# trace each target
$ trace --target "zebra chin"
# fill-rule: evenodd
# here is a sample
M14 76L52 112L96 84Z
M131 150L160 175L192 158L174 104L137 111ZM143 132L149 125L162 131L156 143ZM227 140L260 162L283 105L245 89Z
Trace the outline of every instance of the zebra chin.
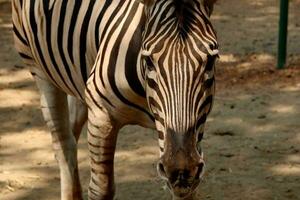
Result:
M198 183L193 185L189 188L176 187L171 189L171 193L173 194L173 200L195 200L195 199L194 195L195 197L196 190L199 186L199 183Z
M169 184L171 183L167 182L167 185L173 197L173 200L196 200L195 196L197 189L198 188L200 184L200 180L196 180L198 181L195 181L190 185L181 186L179 183L179 185L173 184Z

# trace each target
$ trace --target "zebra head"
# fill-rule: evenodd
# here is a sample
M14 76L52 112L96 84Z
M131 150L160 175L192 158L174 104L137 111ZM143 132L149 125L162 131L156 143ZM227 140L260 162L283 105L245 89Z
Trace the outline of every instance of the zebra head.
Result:
M184 198L192 194L195 189L199 184L202 176L204 167L203 154L200 147L200 142L203 136L204 126L207 116L211 109L214 95L214 63L218 53L218 46L215 32L210 21L210 16L215 0L155 0L145 2L145 28L143 33L142 58L146 83L146 94L149 107L155 119L156 128L159 134L160 153L161 153L158 165L158 171L162 178L166 180L167 184L174 196Z

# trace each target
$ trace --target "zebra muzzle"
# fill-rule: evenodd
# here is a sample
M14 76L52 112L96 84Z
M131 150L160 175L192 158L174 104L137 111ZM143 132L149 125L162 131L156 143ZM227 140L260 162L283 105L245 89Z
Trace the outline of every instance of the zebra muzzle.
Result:
M157 167L158 173L163 180L165 180L169 189L174 195L178 197L183 198L192 194L199 185L200 181L201 183L201 178L203 174L205 163L204 165L204 161L201 160L197 166L190 169L187 168L183 169L175 169L173 170L164 166L162 161L158 161Z

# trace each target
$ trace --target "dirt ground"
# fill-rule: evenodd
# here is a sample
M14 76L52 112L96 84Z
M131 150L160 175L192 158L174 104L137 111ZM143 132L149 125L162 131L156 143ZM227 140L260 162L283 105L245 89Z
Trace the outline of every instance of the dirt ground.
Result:
M217 93L213 111L208 120L203 146L207 167L204 181L199 189L199 200L300 200L300 19L300 1L291 1L289 35L289 56L287 69L275 70L276 58L278 11L278 0L220 0L216 7L213 19L220 41L221 57L217 65ZM10 20L10 3L6 0L0 0L0 200L58 200L60 192L58 168L52 152L49 133L44 124L39 107L39 96L30 75L21 62L12 45L12 26ZM171 199L157 175L155 167L158 156L157 136L155 132L135 126L123 128L119 136L115 165L118 200L158 200ZM79 146L79 159L81 178L85 195L89 176L86 135L82 135Z

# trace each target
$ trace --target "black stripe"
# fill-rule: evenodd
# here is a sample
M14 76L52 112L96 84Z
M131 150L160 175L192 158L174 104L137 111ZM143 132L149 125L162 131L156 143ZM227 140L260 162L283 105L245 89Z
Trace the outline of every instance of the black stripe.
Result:
M115 152L114 150L116 149L112 149L112 151L110 152L104 152L106 153L98 152L98 153L93 151L89 149L89 152L94 155L97 156L103 157L104 156L109 156L113 157Z
M90 149L89 148L89 153L93 154L95 156L99 156L100 154L98 151L97 153L93 151Z
M162 11L161 8L158 10L155 17L152 15L155 13L151 13L152 20L147 22L149 23L147 24L148 28L144 34L146 35L144 36L150 35L153 30L150 28L148 27L154 27L154 24L158 16L160 19L160 20L164 18L162 17L167 17L165 16L169 13L170 9L170 8L174 7L173 6L174 5L170 4L166 6L165 10ZM146 46L151 46L155 41L150 42L150 40L146 39L151 43L145 43ZM159 29L161 28L161 26L157 26L157 29ZM165 4L161 4L161 7L165 6L163 5ZM156 34L154 34L154 37L156 37ZM157 34L157 30L155 31ZM151 10L153 11L156 9ZM152 7L155 8L155 6ZM159 2L158 0L157 3ZM173 15L172 17L174 17Z
M197 112L200 113L207 105L212 104L213 96L211 95L209 96L208 96L200 107L199 111Z
M142 44L142 38L141 40L142 35L142 31L140 27L142 26L141 22L140 22L131 39L126 56L125 67L125 76L128 83L132 90L136 93L142 97L146 97L146 94L144 89L138 77L137 70L137 55L139 54L140 48Z
M211 27L212 27L211 23L208 18L204 15L200 9L195 9L196 7L191 7L189 8L194 11L191 12L197 13L198 16L199 14L201 21L202 19L204 23L203 23L197 19L199 18L195 18L196 23L199 25L199 29L197 30L193 30L193 31L198 33L197 35L201 37L205 42L209 43L208 38L207 40L209 33L211 36L211 32L210 34L208 26ZM211 49L216 49L218 45L213 40L213 46L215 46ZM200 3L196 1L194 3L198 4L197 5L197 8L200 8ZM203 24L205 25L203 27L202 23ZM197 31L200 30L200 33Z
M212 56L208 55L207 58L207 62L205 68L205 70L210 71L211 71L215 63L216 57L217 56Z
M125 104L143 112L153 121L154 121L154 119L152 115L145 109L133 103L124 97L120 92L116 84L115 77L114 77L116 69L116 63L121 42L127 30L136 12L138 6L137 2L136 4L134 4L129 15L126 20L120 33L112 49L112 51L110 57L109 64L107 72L109 82L112 89L115 95ZM112 30L115 30L116 26L120 23L116 23ZM119 18L118 22L119 21L123 20L123 18ZM127 11L123 12L126 13L126 12Z
M173 17L175 16L171 15L167 18L165 18L168 13L170 8L172 8L172 7L171 3L164 11L164 12L157 13L162 15L156 16L160 18L160 25L157 26L155 32L150 39L148 37L147 39L147 35L151 34L153 30L150 28L148 28L148 32L150 33L145 33L146 37L148 42L144 44L147 46L152 46L154 43L159 44L161 44L155 48L155 52L159 52L163 47L163 42L159 43L157 43L157 40L158 39L163 40L166 38L162 37L160 37L164 35L168 37L174 33L175 29L171 27L173 22L171 21ZM152 27L151 26L150 24L154 24L154 23L156 20L156 18L153 18L153 20L149 22L148 27ZM161 32L162 26L165 26L163 30ZM166 25L168 22L169 26ZM157 39L152 39L154 38L153 37L157 38ZM158 34L159 32L159 36Z
M93 79L95 80L93 80L96 91L100 97L104 99L109 105L115 108L115 107L107 97L102 94L96 83L96 79L94 77Z
M156 120L162 124L163 126L165 123L165 122L163 118L160 117L162 116L160 116L156 113L153 114L155 119Z
M93 144L90 142L88 142L88 146L89 145L94 148L99 148L113 150L116 148L113 146L106 146Z
M153 79L149 78L147 80L147 86L151 88L155 91L157 95L159 100L160 100L161 106L160 108L163 109L164 112L166 112L167 108L166 109L166 104L164 100L163 96L161 92L161 89L160 91L157 84ZM166 97L167 99L169 95L164 91ZM163 86L162 89L163 90L164 90Z
M101 105L98 104L98 103L94 98L91 92L87 86L86 89L86 90L89 95L91 98L91 99L96 106L101 110L103 109ZM99 96L104 99L107 103L113 107L115 107L100 91L96 86L96 83L95 85L96 91ZM94 80L95 82L95 79Z
M158 131L158 138L162 140L164 139L164 133L163 132L158 130L157 133Z
M46 72L53 82L58 86L58 85L47 67L45 60L43 56L41 48L39 43L38 36L38 32L37 25L35 19L35 3L39 3L35 1L30 1L30 23L32 31L32 33L34 37L34 42L36 46L39 56Z
M197 130L201 125L205 123L207 118L207 115L204 113L197 122L196 127Z
M89 128L88 126L87 130L89 135L93 137L94 138L104 140L110 141L112 139L110 138L105 138L100 136L94 135L90 129ZM90 120L89 123L91 123Z
M111 173L112 170L108 168L104 168L103 170L102 168L102 171L98 169L95 169L91 168L91 172L95 174L102 174L107 175L107 173ZM110 170L108 171L107 169L108 169Z
M74 64L73 49L73 37L77 20L79 11L82 3L82 0L76 0L75 2L74 9L72 14L71 21L68 34L68 51L71 62Z
M199 133L197 137L197 142L199 142L203 139L204 133Z
M198 62L196 63L194 63L194 70L197 70L197 73L194 74L198 74L200 72L201 68L202 67L196 67L196 65L198 66L203 63L202 57L200 55L198 49L195 49L194 46L195 45L193 41L190 39L186 39L188 40L185 40L190 48L188 54L192 54L193 58L194 56ZM202 46L204 49L203 53L204 51L205 53L207 52L206 48L201 45L200 49ZM197 41L196 37L195 40ZM193 62L192 59L191 61Z
M96 48L98 52L100 44L99 35L100 37L99 33L99 30L100 24L106 11L110 4L111 4L112 0L106 0L104 5L100 13L97 17L96 24L95 23L95 28L96 32L95 30Z
M62 36L64 33L64 20L65 22L66 9L68 1L64 0L63 2L62 0L62 6L61 6L59 22L57 36L58 39L57 42L59 53L61 57L63 64L67 73L68 77L76 91L80 97L82 100L83 98L77 87L76 83L75 83L71 73L70 69L66 60L66 58L63 51L63 36Z
M91 158L92 162L98 165L101 165L99 164L104 165L113 165L113 159L108 159L101 161L96 161L92 156Z
M56 71L63 83L67 88L70 91L72 91L68 85L65 80L65 78L62 74L58 65L56 62L55 58L51 44L52 44L51 40L52 36L52 30L51 32L52 24L53 8L52 8L48 10L49 6L49 1L45 1L43 5L43 7L46 19L45 18L46 24L46 37L47 47L51 61ZM59 88L63 88L60 86L59 84Z
M96 125L90 120L88 120L88 124L89 123L94 127L97 129L100 129L100 126ZM96 137L96 136L95 135L95 137Z
M80 40L80 47L79 45L80 51L80 60L81 74L85 83L86 83L88 75L87 74L86 57L87 40L87 36L89 24L92 13L93 7L95 3L95 0L91 0L87 11L83 21L83 23L81 27Z
M203 97L204 87L202 87L203 77L204 79L204 73L200 74L201 67L198 67L192 82L193 82L191 94L192 94L191 98L192 102L196 102L194 103L196 104L192 103L192 106L195 108L193 109L197 109L197 105L198 105L202 97ZM196 90L200 87L201 87L199 92L196 92ZM198 81L197 79L198 77ZM194 100L195 98L195 101Z
M21 52L19 52L19 54L22 58L27 59L31 59L33 58Z
M211 88L213 84L215 79L214 78L213 76L212 78L205 80L204 84L203 85L204 88L206 89L210 89Z
M110 174L113 170L112 168L107 167L105 168L101 169L103 170L95 169L91 168L92 173L97 174L101 174L106 175Z
M152 78L148 78L147 81L147 83L148 87L149 87L156 91L158 89L158 85L157 84Z
M123 5L126 1L120 1L117 7L111 15L109 19L107 20L106 25L103 29L102 35L100 39L101 43L102 42L104 37L109 29L108 28L110 24L111 24L113 19L115 19L116 14L118 13ZM100 79L103 86L105 89L105 85L102 70L104 59L107 58L103 55L102 54L100 62L97 64L99 65ZM125 9L125 10L122 15L121 15L116 23L118 25L123 18L124 18L125 14L129 7L130 3L126 2L128 3ZM107 50L108 42L105 42L104 46L103 47L102 52L106 52ZM109 41L112 35L112 32L116 29L114 28L113 27L112 31L108 36L106 40L107 41Z
M160 106L156 100L152 97L150 97L149 96L148 101L151 107L153 106L155 108L161 112L162 110Z
M23 38L13 23L13 29L14 33L19 40L25 45L28 46L28 44L26 40L26 39Z

